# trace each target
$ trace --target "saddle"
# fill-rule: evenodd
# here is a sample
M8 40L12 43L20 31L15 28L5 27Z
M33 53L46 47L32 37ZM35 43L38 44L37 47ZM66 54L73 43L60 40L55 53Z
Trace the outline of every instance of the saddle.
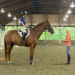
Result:
M24 33L25 32L22 32L19 28L19 32L23 33L22 34L23 37ZM25 33L27 33L28 35L28 30L27 28Z
M23 37L24 34L24 32L22 32L19 28L18 32L20 36ZM30 35L29 34L30 34L30 30L26 29L26 32L25 33L27 33L27 36L25 36L25 38ZM25 41L25 45L26 47L29 47ZM26 39L25 39L26 40Z
M23 37L24 32L22 32L19 28L18 33L21 37ZM30 30L28 28L25 33L26 33L28 34L24 37L27 38L29 36L30 32Z

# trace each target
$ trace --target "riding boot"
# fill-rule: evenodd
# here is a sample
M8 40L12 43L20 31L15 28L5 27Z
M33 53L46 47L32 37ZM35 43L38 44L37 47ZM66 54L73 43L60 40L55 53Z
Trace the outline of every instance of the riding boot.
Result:
M28 33L24 33L24 36L23 34L21 42L24 43L25 41L25 37L27 34Z
M70 64L70 58L71 60L70 54L67 54L68 59L66 64Z

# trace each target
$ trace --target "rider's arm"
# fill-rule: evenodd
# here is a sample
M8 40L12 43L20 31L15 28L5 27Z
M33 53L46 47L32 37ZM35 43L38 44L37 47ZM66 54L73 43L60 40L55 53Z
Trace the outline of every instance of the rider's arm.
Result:
M23 22L21 22L22 24L22 26L26 27L26 24L25 26Z

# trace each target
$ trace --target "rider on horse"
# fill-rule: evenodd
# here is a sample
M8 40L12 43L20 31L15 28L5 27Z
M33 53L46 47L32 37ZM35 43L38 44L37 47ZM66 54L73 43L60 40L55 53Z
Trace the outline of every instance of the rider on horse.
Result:
M20 29L24 34L22 37L22 38L21 42L24 43L26 41L24 41L26 34L27 36L26 30L28 26L27 24L26 26L26 20L25 19L27 12L28 11L22 11L21 13L22 17L20 19L21 23L20 24L21 28Z

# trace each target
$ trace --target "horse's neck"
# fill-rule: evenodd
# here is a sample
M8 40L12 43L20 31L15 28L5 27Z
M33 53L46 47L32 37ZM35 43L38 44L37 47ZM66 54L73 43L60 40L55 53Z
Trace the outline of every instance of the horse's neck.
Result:
M39 38L45 29L44 24L39 25L41 26L36 26L34 27L35 33L37 36Z

